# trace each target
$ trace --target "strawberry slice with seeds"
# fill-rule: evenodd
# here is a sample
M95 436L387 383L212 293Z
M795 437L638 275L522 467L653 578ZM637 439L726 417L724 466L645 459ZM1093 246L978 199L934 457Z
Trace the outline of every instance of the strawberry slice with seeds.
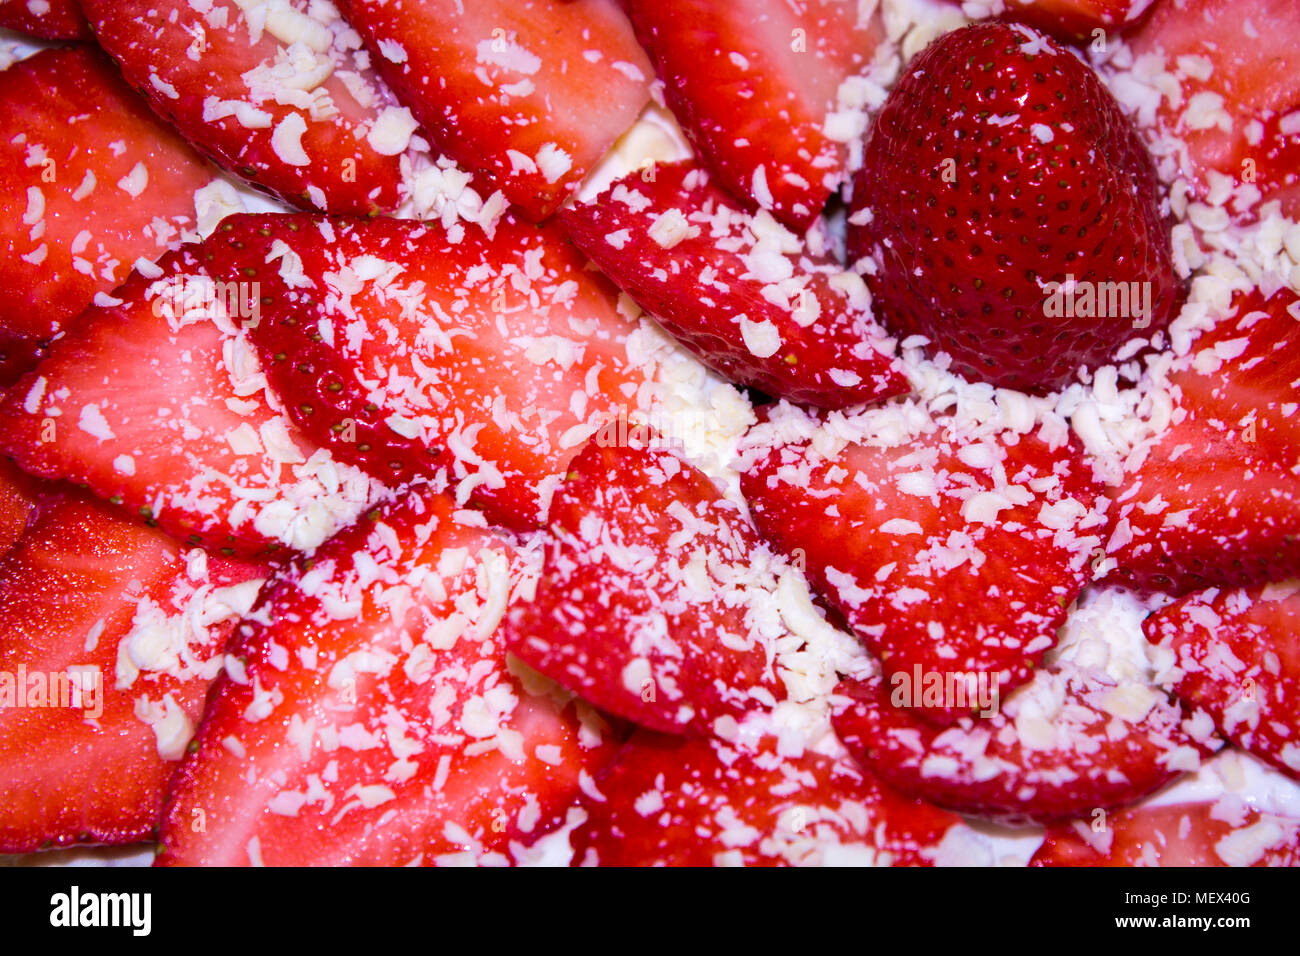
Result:
M122 517L96 500L76 494L54 496L11 550L0 558L0 769L0 852L21 852L76 843L131 843L148 837L157 825L164 789L201 713L206 688L221 666L221 652L236 620L256 599L264 567L209 557L197 549L185 553L163 533Z
M7 459L0 459L0 554L4 553L23 535L36 513L43 494L38 484L17 468Z
M1043 844L1030 861L1030 866L1160 866L1165 867L1300 866L1300 820L1262 813L1238 799L1226 797L1220 801L1130 808L1102 817L1049 827Z
M6 117L8 132L0 146L0 239L6 254L0 258L0 282L8 292L0 308L0 384L7 384L34 365L44 343L76 318L99 293L107 294L125 278L136 258L156 259L194 223L194 192L212 179L213 170L149 111L105 57L88 48L44 50L0 73L0 110Z
M521 660L605 710L649 728L667 732L708 734L719 717L742 717L748 711L770 706L786 695L773 670L773 646L782 629L763 624L754 596L776 588L772 557L733 501L725 500L706 475L664 448L657 436L631 437L621 446L617 434L600 435L577 456L553 500L550 515L552 535L535 600L512 609L504 640Z
M648 101L652 68L615 0L533 0L525 4L500 0L478 0L470 5L459 0L347 0L343 8L371 50L373 63L442 150L467 169L484 173L489 183L533 220L543 219L565 200L638 116Z
M1176 654L1180 674L1173 691L1190 706L1198 707L1210 714L1225 737L1294 778L1300 779L1300 583L1294 580L1248 589L1224 590L1212 589L1183 598L1159 611L1143 623L1148 640L1166 646Z
M873 411L860 439L823 453L826 443L815 439L817 424L797 410L778 411L749 435L741 484L758 527L778 551L806 565L810 579L881 662L892 686L911 688L904 702L926 718L946 724L983 707L978 701L993 692L1005 693L1029 679L1091 574L1087 561L1107 523L1099 510L1100 486L1068 437L1008 432L971 438L909 404ZM922 691L935 674L954 692L937 698Z
M1293 219L1300 215L1300 44L1295 31L1296 8L1290 0L1161 0L1146 24L1129 40L1134 55L1158 54L1178 82L1176 96L1167 91L1158 103L1157 131L1186 145L1186 163L1179 171L1193 183L1198 196L1207 197L1219 176L1238 184L1256 184L1265 200L1280 200L1283 214Z
M450 466L460 499L483 506L493 522L520 529L537 528L546 496L588 436L635 403L646 376L631 362L626 345L636 327L619 313L615 289L585 267L587 263L554 226L536 227L507 215L489 236L479 229L392 220L364 222L272 215L231 217L222 223L208 244L212 272L231 281L258 281L264 303L251 339L290 415L308 435L378 478L396 483Z
M793 400L837 409L903 393L911 387L897 365L884 350L884 334L871 317L869 296L860 277L808 256L801 241L766 215L751 216L737 207L703 170L688 164L661 164L619 180L594 202L562 209L559 217L580 249L699 358L732 381Z
M76 0L0 0L0 28L9 29L46 40L87 40L93 37Z
M574 865L624 866L931 865L947 832L961 823L960 818L922 802L895 795L856 766L807 751L799 757L782 756L770 750L750 754L719 740L685 739L639 731L580 804L589 816L572 834Z
M1008 0L1003 11L1004 17L1028 24L1066 41L1097 41L1109 31L1126 29L1141 19L1157 0L1060 0Z
M162 825L160 862L168 864L367 865L507 862L508 842L554 825L578 792L580 778L597 773L614 755L615 740L596 713L509 657L496 624L534 572L527 553L438 494L421 488L336 537L313 560L277 582L242 633L212 694L195 746L173 783Z
M134 273L107 304L89 309L73 333L55 343L41 365L9 389L1 405L6 423L0 446L31 474L86 485L98 495L154 521L177 538L216 549L255 553L283 546L309 551L360 514L381 491L364 473L336 461L297 430L282 413L240 325L255 321L260 294L251 283L216 283L201 267L202 247L187 246Z
M638 35L655 62L668 103L703 159L725 187L751 209L766 208L780 221L800 233L809 228L830 197L847 179L849 144L864 132L860 111L866 103L853 81L866 70L886 33L878 16L861 17L862 5L842 0L812 0L797 4L773 4L757 0L721 4L703 0L631 0L626 4Z
M1052 822L1132 803L1196 766L1217 744L1208 719L1199 714L1185 720L1179 706L1158 689L1137 682L1106 680L1076 667L1064 665L1040 672L1033 683L1009 698L991 718L965 718L960 725L941 730L890 704L891 690L881 681L842 683L837 693L844 699L832 718L837 735L851 754L882 781L901 792L952 810L1012 825Z
M1170 375L1168 392L1174 403L1165 429L1130 470L1115 495L1115 527L1106 551L1118 566L1111 578L1130 585L1181 594L1211 585L1242 585L1300 575L1300 420L1294 393L1300 382L1300 298L1284 288L1267 300L1259 291L1236 299L1231 314L1192 342L1191 350Z
M331 4L294 0L269 6L240 4L232 0L202 5L202 11L184 0L86 0L82 4L99 42L119 64L128 81L147 96L154 109L220 165L299 207L363 216L394 208L399 201L400 159L417 124L375 75L357 37Z

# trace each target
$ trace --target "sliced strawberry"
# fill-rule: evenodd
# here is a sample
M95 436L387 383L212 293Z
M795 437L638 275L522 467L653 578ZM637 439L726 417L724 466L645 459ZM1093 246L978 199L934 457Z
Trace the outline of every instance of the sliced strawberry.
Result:
M1087 816L1094 810L1131 804L1199 764L1199 758L1221 743L1213 738L1207 720L1188 719L1160 690L1133 682L1106 681L1072 666L1045 671L990 718L965 718L960 726L941 730L890 704L890 690L880 681L841 684L838 692L847 699L832 719L840 740L869 771L899 791L956 811L1015 825Z
M753 603L754 591L775 586L769 553L736 504L724 498L705 474L648 438L618 445L618 436L601 434L572 461L567 477L554 496L550 516L552 537L535 599L512 609L504 640L522 661L607 711L658 731L707 734L720 716L738 717L784 698L784 690L773 669L773 645L782 632L765 628Z
M964 440L953 426L927 420L914 433L889 436L888 416L908 430L905 405L882 411L882 430L827 457L803 437L785 443L780 419L754 430L742 486L759 529L779 551L806 564L809 577L880 660L893 686L911 688L910 704L927 718L947 724L983 707L979 698L1008 691L1029 679L1091 574L1087 560L1107 522L1097 508L1100 488L1071 442L1011 432ZM963 694L922 697L923 683L933 675ZM770 447L763 447L770 433L778 437Z
M1003 14L1006 18L1029 24L1066 41L1092 41L1098 28L1103 32L1127 28L1142 18L1157 0L1007 0Z
M0 239L5 253L0 259L0 281L7 293L0 308L0 384L8 384L34 364L42 344L89 306L97 293L107 293L124 280L136 258L156 259L194 222L194 192L211 180L215 172L149 111L106 58L88 48L45 50L0 73L0 111L6 118L6 135L0 138Z
M17 468L7 459L0 459L0 554L4 553L21 537L36 514L42 491L35 482Z
M10 29L43 39L54 40L81 40L93 37L76 0L0 0L0 28Z
M1143 627L1149 640L1166 646L1175 652L1181 676L1173 688L1182 700L1209 713L1225 737L1296 779L1300 779L1300 582L1294 579L1284 584L1271 584L1247 590L1222 591L1213 589L1183 598L1147 619Z
M347 27L332 4L294 0L264 5L225 0L194 6L186 0L81 0L99 42L120 65L127 79L147 96L154 108L197 146L223 166L299 207L359 215L392 209L399 202L400 158L416 125L371 70L356 33Z
M261 282L262 319L250 333L264 365L293 418L307 434L378 478L399 482L451 463L461 497L488 508L493 522L521 529L538 527L547 493L588 436L632 405L646 378L628 359L627 338L636 327L618 313L616 290L586 267L586 260L551 226L539 228L506 216L490 237L478 229L399 220L329 221L309 216L231 216L208 242L214 275Z
M1300 423L1295 396L1300 380L1300 298L1284 289L1267 300L1258 291L1235 301L1232 313L1192 343L1192 353L1170 375L1170 392L1176 403L1165 431L1125 478L1115 497L1115 529L1106 549L1118 565L1114 579L1143 588L1183 593L1210 585L1250 584L1300 574Z
M906 392L910 386L898 366L878 346L884 335L872 318L869 298L861 278L806 255L801 241L767 217L744 214L703 170L688 164L662 164L620 180L594 202L561 210L560 218L578 247L701 359L735 383L757 387L774 396L836 409Z
M1030 861L1030 866L1109 866L1215 867L1226 866L1300 866L1300 820L1264 814L1238 800L1227 798L1217 803L1195 803L1125 809L1101 818L1056 825L1048 829L1043 845Z
M583 178L636 119L648 100L652 69L615 0L476 0L473 4L456 0L346 0L343 8L371 50L375 66L444 151L467 169L484 172L490 184L532 219L544 219L577 188Z
M575 865L627 866L808 865L931 865L945 834L961 820L926 803L895 795L855 766L810 752L796 758L770 752L747 753L719 740L692 740L639 732L623 747L618 757L581 804L588 819L572 833Z
M1300 37L1296 30L1296 8L1292 0L1161 0L1149 20L1129 41L1135 55L1160 54L1166 67L1180 82L1180 95L1162 97L1159 113L1159 131L1186 144L1187 165L1181 170L1202 197L1210 191L1214 172L1237 182L1257 184L1265 200L1280 200L1284 214L1293 219L1300 217Z
M880 110L867 136L863 166L855 181L847 236L850 258L871 260L866 276L883 324L900 336L923 335L932 350L951 355L953 370L971 379L1024 391L1049 392L1075 381L1080 368L1108 365L1135 335L1150 336L1166 326L1184 292L1173 268L1170 222L1162 210L1155 165L1136 129L1093 69L1061 45L1021 24L981 23L946 34L914 58Z
M595 713L508 657L496 626L517 593L529 584L528 560L510 540L470 523L442 496L423 489L404 498L335 538L293 576L278 581L240 639L212 696L193 748L172 786L160 838L162 863L299 865L502 862L508 841L553 824L577 794L580 776L596 773L614 754L614 740Z
M628 0L626 4L640 39L650 53L665 84L665 98L700 154L725 187L752 209L764 208L792 229L803 233L821 212L831 194L846 181L850 141L861 133L846 117L864 104L853 101L847 81L865 71L886 32L874 9L848 0L808 0L797 4L747 0L722 4L706 0Z
M95 500L72 494L48 506L0 563L0 814L0 852L19 852L83 842L130 843L147 837L157 825L164 788L197 723L208 684L221 668L221 651L237 617L253 603L265 572L260 566L209 558L197 548L186 555L163 533L127 519Z
M365 509L379 491L363 473L338 462L293 427L266 386L254 352L236 322L254 322L260 294L253 283L215 284L199 264L203 247L187 246L132 276L115 293L117 305L96 306L86 312L73 333L54 344L47 359L8 391L0 407L6 422L0 445L28 473L88 485L95 493L153 520L177 537L215 548L252 552L283 546L309 551Z

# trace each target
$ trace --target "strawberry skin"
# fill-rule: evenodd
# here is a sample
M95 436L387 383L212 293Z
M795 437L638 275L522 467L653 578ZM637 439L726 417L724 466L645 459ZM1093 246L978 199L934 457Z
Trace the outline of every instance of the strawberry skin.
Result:
M1142 18L1151 8L1164 0L1007 0L1003 14L1005 18L1028 24L1065 41L1093 41L1099 28L1104 32L1127 28Z
M1096 509L1101 488L1071 444L1055 447L1036 435L1007 434L978 442L964 442L940 424L891 447L889 441L847 445L831 458L819 453L814 442L793 441L764 448L760 428L752 432L741 483L758 528L781 553L804 562L810 579L881 662L890 681L915 683L916 672L980 680L1004 694L1028 680L1054 640L1070 606L1091 576L1087 561L1107 523ZM927 719L948 724L980 707L973 689L964 708L957 699L922 704L922 687L915 687L912 705Z
M1228 316L1192 343L1192 351L1169 376L1170 392L1176 403L1169 425L1115 493L1115 528L1106 550L1119 566L1111 578L1131 586L1180 594L1211 585L1251 584L1300 574L1300 415L1296 414L1295 391L1300 381L1300 298L1283 288L1267 299L1257 291L1236 299Z
M841 83L864 71L885 34L878 15L860 20L860 5L850 0L805 0L799 3L771 3L761 0L718 3L711 0L625 0L638 36L655 61L668 103L696 149L720 182L751 210L764 208L798 234L807 230L831 196L846 181L849 152L845 138L827 118L837 111Z
M43 496L41 486L13 465L8 459L0 459L0 555L7 551L21 537L37 513L38 506Z
M619 313L616 293L551 224L539 228L506 215L488 236L477 228L385 219L365 222L270 215L229 217L206 244L211 271L230 280L259 281L264 305L250 336L290 416L309 436L381 480L396 484L449 466L460 485L457 493L486 509L492 522L523 530L538 528L548 483L554 482L587 437L634 402L645 375L630 360L625 345L635 327Z
M44 50L0 73L0 111L5 115L7 134L0 143L0 238L5 254L0 260L0 280L7 293L0 305L0 384L8 384L33 365L47 340L70 324L98 293L108 293L123 280L136 258L155 259L178 240L181 231L194 226L194 192L211 180L215 172L147 108L105 57L87 47Z
M1091 820L1050 826L1043 844L1030 861L1033 867L1070 866L1150 866L1175 867L1270 866L1300 866L1300 821L1263 813L1238 800L1225 799L1222 803L1195 803L1125 809L1106 816L1104 827L1094 831Z
M508 657L496 625L530 574L528 557L507 538L466 520L449 499L426 488L412 491L329 542L311 561L275 583L242 631L224 676L218 679L193 748L173 782L163 820L159 863L175 865L374 865L506 862L507 843L556 824L578 791L580 775L597 773L614 755L615 739L596 713Z
M884 335L872 318L867 293L859 277L813 259L794 236L767 219L745 215L704 171L689 164L660 164L617 182L592 203L565 208L558 216L577 246L693 353L731 381L794 401L837 409L907 392L910 386L896 363L876 346Z
M185 0L82 0L98 42L118 62L127 80L147 97L154 109L224 168L299 207L362 216L393 209L399 201L400 158L414 125L368 66L359 42L331 5L292 0L250 22L255 5L246 14L238 3L218 4L202 14ZM384 135L390 124L403 130L400 135Z
M1248 589L1226 590L1212 589L1184 598L1158 611L1143 623L1147 639L1174 650L1181 675L1173 689L1182 700L1209 713L1225 737L1295 779L1300 779L1300 579Z
M207 558L198 550L185 554L163 533L122 517L95 500L76 494L53 496L15 546L0 559L0 670L15 682L7 688L0 678L0 852L22 852L77 843L131 843L148 837L156 827L166 785L198 719L209 682L220 667L221 651L239 613L254 600L264 569L256 565ZM53 690L58 679L81 668L97 669L100 687L81 698ZM20 701L17 684L23 674L26 688ZM38 705L37 688L51 688Z
M356 517L380 492L364 474L340 463L294 428L267 387L241 325L251 321L258 298L251 285L219 290L202 267L203 246L186 246L129 278L109 303L89 309L74 332L55 343L41 365L14 385L0 404L6 422L0 445L29 474L81 484L137 516L149 518L177 538L217 550L254 554L282 547L309 551Z
M761 633L748 588L763 586L750 570L771 562L770 554L734 503L723 498L705 474L652 442L630 441L623 447L596 438L574 459L553 500L550 515L551 539L535 599L512 610L506 630L505 643L521 660L605 710L646 727L672 733L708 734L719 717L743 718L747 711L767 707L786 695L772 667L773 643L782 633Z
M1047 391L1070 382L1080 367L1104 364L1134 336L1148 337L1165 326L1181 292L1172 268L1169 226L1160 213L1154 164L1136 131L1094 72L1061 46L1022 25L978 24L943 36L915 58L887 100L868 134L864 164L855 181L848 247L852 258L871 256L876 268L867 281L886 325L898 334L927 336L931 348L952 355L954 369L969 378L1026 391ZM1076 292L1092 291L1084 301L1048 283L1067 283L1073 277Z
M961 819L922 802L897 796L854 765L809 752L797 757L783 757L769 750L749 754L719 740L681 739L640 731L621 749L617 761L596 781L601 800L589 796L580 804L589 817L572 834L574 865L631 866L931 865L944 834Z
M1133 803L1179 776L1219 744L1194 720L1184 720L1178 705L1153 688L1110 684L1063 671L1044 671L1027 691L1048 688L1059 701L1053 721L1023 720L1030 698L1017 695L990 718L966 718L960 726L942 730L915 718L910 711L890 705L889 688L881 681L842 683L836 692L842 703L832 718L836 733L849 752L884 783L899 791L960 813L974 815L1010 825L1053 822ZM1139 717L1133 710L1133 687L1142 695Z
M648 100L652 69L615 0L360 0L346 0L341 6L372 52L372 62L444 152L468 170L484 173L489 183L532 220L547 218L635 121Z
M42 4L32 3L27 0L0 0L0 28L9 29L47 40L87 40L93 37L76 0L42 0ZM43 11L36 12L43 5Z
M1187 149L1175 154L1188 159L1181 171L1201 198L1210 191L1212 173L1222 174L1239 183L1255 183L1265 200L1278 200L1286 217L1300 218L1300 134L1291 118L1300 107L1300 38L1296 30L1296 5L1290 0L1161 0L1148 20L1129 42L1135 56L1158 54L1179 80L1181 96L1162 98L1158 114L1158 131L1186 144Z

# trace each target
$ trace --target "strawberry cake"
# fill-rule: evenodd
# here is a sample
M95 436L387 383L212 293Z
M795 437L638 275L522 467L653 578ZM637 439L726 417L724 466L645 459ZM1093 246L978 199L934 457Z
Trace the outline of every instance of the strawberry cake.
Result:
M6 0L0 3L0 226L5 244L0 344L0 860L173 865L812 865L1255 866L1300 864L1300 17L1291 0L743 0L400 0Z

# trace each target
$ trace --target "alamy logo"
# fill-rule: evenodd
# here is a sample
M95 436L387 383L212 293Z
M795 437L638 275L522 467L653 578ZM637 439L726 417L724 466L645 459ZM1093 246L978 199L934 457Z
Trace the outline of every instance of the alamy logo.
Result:
M54 927L66 928L87 927L131 927L134 936L148 936L151 931L151 894L138 892L126 893L95 892L81 893L78 886L73 885L68 893L56 893L51 898L50 924Z
M957 672L923 671L918 663L911 673L901 671L893 673L889 679L892 686L891 702L895 707L924 708L940 708L959 711L979 709L979 716L986 718L995 716L999 712L1000 696L998 684L985 672Z
M91 664L54 672L28 671L24 664L19 664L15 671L0 671L0 710L9 708L26 709L58 708L83 710L88 719L97 719L103 714L103 680L100 668Z
M152 306L154 316L178 318L185 316L218 314L243 321L247 327L255 327L260 321L261 291L260 282L218 282L205 277L183 276L164 283L155 284Z
M1046 295L1043 305L1044 316L1050 318L1132 318L1134 328L1145 328L1151 322L1152 296L1151 283L1147 281L1105 282L1077 281L1072 274L1067 274L1065 282L1049 282L1041 286Z

